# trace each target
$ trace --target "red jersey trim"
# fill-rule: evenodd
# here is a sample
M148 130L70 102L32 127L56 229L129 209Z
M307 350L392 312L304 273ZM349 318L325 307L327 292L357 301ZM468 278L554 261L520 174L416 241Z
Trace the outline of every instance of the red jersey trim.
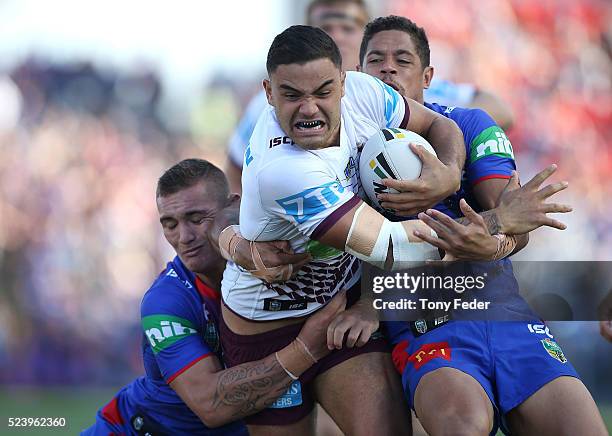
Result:
M220 293L207 285L197 276L195 282L197 289L199 293L203 298L207 298L217 302L220 301Z
M509 179L512 177L509 175L493 174L495 175L490 175L484 176L476 180L472 183L472 187L483 181L491 179Z
M214 355L215 354L211 352L203 355L195 359L186 365L167 379L167 384L169 384L175 380L176 378L200 361L206 358Z
M120 426L124 424L125 422L119 410L117 397L114 397L101 411L102 417L111 424Z

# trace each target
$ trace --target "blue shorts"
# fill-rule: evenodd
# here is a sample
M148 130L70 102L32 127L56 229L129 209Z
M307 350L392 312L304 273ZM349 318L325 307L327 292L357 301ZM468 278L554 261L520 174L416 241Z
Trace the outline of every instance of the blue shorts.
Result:
M541 321L528 322L474 321L450 321L417 337L409 328L397 339L393 354L394 365L402 375L402 384L410 405L414 410L414 394L421 378L426 374L439 368L446 367L455 368L475 378L484 389L492 403L495 414L494 434L508 412L522 403L529 397L549 382L561 376L578 377L577 373L554 340L552 333Z

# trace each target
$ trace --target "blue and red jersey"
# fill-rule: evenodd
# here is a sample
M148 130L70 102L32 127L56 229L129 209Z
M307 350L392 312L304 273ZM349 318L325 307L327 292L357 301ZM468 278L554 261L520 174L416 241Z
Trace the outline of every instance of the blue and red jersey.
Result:
M174 380L185 371L203 359L215 356L221 358L217 326L220 314L220 293L210 288L185 267L177 255L167 266L144 295L141 305L141 324L143 331L142 350L146 375L137 379L122 389L112 401L99 411L95 425L83 433L87 435L110 434L136 434L130 421L134 416L143 415L164 434L215 435L238 435L247 434L243 422L237 422L213 429L207 428L169 385Z

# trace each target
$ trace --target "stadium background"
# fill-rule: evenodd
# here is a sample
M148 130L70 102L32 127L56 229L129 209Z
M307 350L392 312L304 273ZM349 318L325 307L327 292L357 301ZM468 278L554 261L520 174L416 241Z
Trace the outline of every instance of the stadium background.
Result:
M301 22L307 1L217 2L181 1L177 3L111 0L104 2L0 0L0 317L0 433L4 433L8 416L62 416L68 419L72 433L93 420L96 409L111 397L113 391L142 372L138 321L140 296L172 253L161 236L154 203L154 183L163 170L183 157L202 157L223 165L227 138L251 96L260 88L266 50L274 35L290 24ZM517 121L510 133L523 181L551 162L559 163L559 176L572 182L564 198L576 211L563 219L570 225L566 232L538 230L520 258L540 260L612 260L612 186L608 181L612 166L612 6L604 0L490 0L486 2L461 0L390 0L370 3L372 15L395 13L409 17L428 31L436 75L459 82L471 82L498 93L511 104ZM554 323L557 338L593 393L612 429L612 347L599 336L596 322ZM580 283L567 278L567 289L580 290Z

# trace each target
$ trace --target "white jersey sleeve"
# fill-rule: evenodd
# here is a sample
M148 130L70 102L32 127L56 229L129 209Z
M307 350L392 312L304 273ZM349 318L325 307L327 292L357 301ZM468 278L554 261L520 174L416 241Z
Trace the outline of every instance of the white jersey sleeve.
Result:
M424 101L431 103L435 103L446 106L466 107L470 106L474 99L476 92L476 88L474 85L465 83L463 84L457 84L446 80L433 78L429 88L424 91Z
M405 99L395 90L377 78L360 72L347 72L345 84L345 96L350 102L354 111L364 117L377 123L379 128L405 127L408 123L409 113Z
M243 165L245 151L258 119L268 104L265 92L262 90L251 99L241 119L233 133L228 144L228 154L230 161L240 169Z

